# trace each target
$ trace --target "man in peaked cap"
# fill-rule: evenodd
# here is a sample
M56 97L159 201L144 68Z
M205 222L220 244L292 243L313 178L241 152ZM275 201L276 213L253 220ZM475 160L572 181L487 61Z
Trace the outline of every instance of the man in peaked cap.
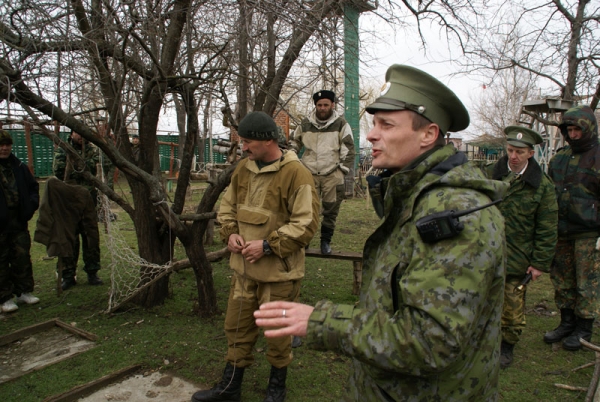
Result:
M252 112L242 119L238 127L238 132L247 158L241 160L233 173L230 184L222 200L217 218L221 225L220 235L231 253L230 266L233 272L225 322L225 331L228 342L227 362L221 381L211 389L196 392L192 398L192 402L207 401L240 401L242 380L245 369L255 361L252 351L260 333L253 319L253 312L263 303L276 300L292 301L297 299L304 274L304 248L311 240L318 226L319 202L311 174L302 164L294 152L280 149L278 142L279 134L277 126L271 117L263 112ZM270 378L265 401L276 402L285 401L287 368L292 359L291 337L268 339L266 356L271 365Z
M28 222L39 207L39 186L28 167L12 153L13 139L7 131L0 129L0 311L7 313L18 309L17 303L34 304L39 302L38 298L32 295L34 288L34 280L30 253L31 239L28 229ZM16 295L16 304L13 299L13 295Z
M548 172L554 183L559 210L558 217L558 238L555 255L551 268L551 277L555 291L555 302L561 313L561 320L558 327L546 333L543 338L546 343L562 342L562 347L567 350L574 351L582 348L580 337L589 342L592 336L594 320L600 313L600 293L598 283L600 272L600 212L598 206L600 202L600 151L597 121L593 111L590 107L581 105L567 110L564 114L559 128L568 145L558 151L550 162Z
M500 362L501 368L508 368L513 363L513 351L526 324L525 313L526 286L520 286L528 274L534 282L545 272L549 273L557 238L558 209L552 181L543 171L533 156L535 145L542 144L543 140L539 133L529 128L518 126L509 126L504 129L507 143L507 153L494 164L487 168L488 177L508 183L510 186L499 207L505 219L505 226L507 249L507 261L502 318L502 337Z
M365 243L363 258L363 283L358 304L336 304L330 301L321 301L314 307L296 303L280 302L263 304L255 314L259 326L277 328L265 331L267 337L298 335L306 337L306 347L333 351L352 358L352 368L345 400L362 401L413 400L496 401L498 388L501 313L505 266L504 221L498 208L489 204L503 196L508 184L486 179L480 169L468 164L466 156L444 142L444 133L466 129L470 118L463 105L450 89L429 74L406 65L393 65L388 70L382 95L366 109L373 117L374 126L366 137L372 144L373 167L384 170L383 175L369 180L375 190L370 192L384 221ZM462 211L473 208L481 208L460 218L461 225L445 218L451 211Z
M290 138L289 149L298 152L304 148L302 162L312 173L317 191L322 203L322 214L320 250L322 254L331 254L331 242L335 229L336 222L342 201L345 197L345 176L353 170L355 157L354 142L351 127L342 116L339 116L335 110L336 96L334 92L327 90L322 90L313 94L315 109L312 114L303 119Z

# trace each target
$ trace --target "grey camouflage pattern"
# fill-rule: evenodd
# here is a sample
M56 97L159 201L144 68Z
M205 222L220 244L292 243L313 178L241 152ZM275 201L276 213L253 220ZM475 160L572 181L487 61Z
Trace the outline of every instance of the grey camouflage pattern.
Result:
M382 188L387 188L384 203L385 220L366 242L364 250L363 285L358 305L336 305L328 301L319 302L310 318L306 344L312 348L330 350L353 357L353 368L345 400L362 401L388 400L405 401L496 401L499 369L500 322L503 298L505 267L504 221L498 209L493 206L460 218L466 228L456 237L433 244L422 243L413 221L429 214L445 210L462 210L483 205L502 196L508 184L486 179L479 169L462 163L442 174L431 173L456 156L453 147L447 146L431 154L412 170L399 172L384 181Z

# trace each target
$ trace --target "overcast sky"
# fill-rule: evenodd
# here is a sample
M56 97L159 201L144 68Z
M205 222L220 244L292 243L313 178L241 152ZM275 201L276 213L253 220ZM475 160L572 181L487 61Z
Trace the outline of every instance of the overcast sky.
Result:
M474 99L478 97L484 89L480 80L460 75L456 75L459 71L458 66L451 61L461 56L460 49L449 47L447 40L439 37L439 32L437 28L427 29L427 25L422 27L427 44L426 53L415 29L399 30L395 32L388 26L379 22L377 26L377 33L382 39L372 44L367 37L361 44L361 57L369 62L361 64L360 69L361 77L370 77L381 86L385 81L385 73L391 64L406 64L420 69L437 78L455 92L468 110L470 109ZM363 14L360 18L361 27L371 24L378 23L376 17L368 14Z

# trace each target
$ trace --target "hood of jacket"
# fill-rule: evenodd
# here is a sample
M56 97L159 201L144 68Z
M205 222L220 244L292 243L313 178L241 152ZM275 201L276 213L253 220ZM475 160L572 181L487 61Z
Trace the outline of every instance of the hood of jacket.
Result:
M565 140L571 147L574 153L582 153L592 148L598 144L598 133L597 120L592 109L587 106L581 105L567 110L563 116L562 123L558 126ZM574 126L579 127L582 131L582 137L577 140L570 139L568 135L568 126Z
M314 110L308 117L308 119L314 126L320 130L325 129L335 122L340 116L337 112L334 109L331 117L325 121L321 121L316 118L316 110Z

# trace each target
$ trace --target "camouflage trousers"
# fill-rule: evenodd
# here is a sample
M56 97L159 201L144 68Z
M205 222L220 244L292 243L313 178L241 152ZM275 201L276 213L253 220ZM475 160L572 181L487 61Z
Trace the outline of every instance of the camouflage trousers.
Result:
M322 216L323 214L322 226L332 229L335 229L336 222L340 209L341 204L345 197L344 173L339 169L337 169L329 175L323 176L313 175L316 191L322 202Z
M234 273L232 279L225 321L225 331L228 343L227 361L241 368L251 365L254 361L252 350L257 341L260 329L256 326L253 314L261 304L271 301L295 301L299 295L301 280L267 283L254 281ZM267 338L267 351L266 356L269 363L278 368L287 367L293 359L291 344L292 336L276 338Z
M63 266L62 277L65 278L71 278L75 277L79 256L80 244L82 250L84 266L84 271L89 274L97 272L101 268L100 261L100 251L99 247L90 247L88 244L88 240L81 222L80 221L78 228L78 233L75 238L75 241L73 245L73 251L74 255L71 257L62 257ZM57 264L57 271L58 269L58 262Z
M30 252L31 244L31 239L28 230L24 230L17 232L4 233L0 234L0 304L12 298L13 294L18 296L24 293L31 293L34 289L34 282Z
M573 309L578 317L586 319L597 318L599 311L599 302L600 290L599 286L600 262L600 251L595 250L596 238L586 238L570 240L559 239L556 246L556 252L551 268L551 278L555 291L555 301L558 309Z
M518 343L521 334L526 325L525 311L526 297L526 287L519 291L514 289L520 284L523 277L519 276L507 276L504 289L504 298L501 322L502 340L507 343L514 344Z

